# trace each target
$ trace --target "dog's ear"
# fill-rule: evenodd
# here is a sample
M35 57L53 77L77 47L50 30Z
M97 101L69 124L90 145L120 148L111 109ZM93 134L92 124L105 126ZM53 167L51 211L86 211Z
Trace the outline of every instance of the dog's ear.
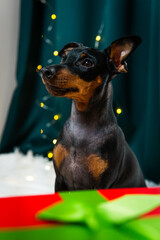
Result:
M58 54L61 58L65 53L67 56L68 51L73 50L71 49L79 47L84 46L80 43L72 42L73 43L69 43L62 48L59 52Z
M142 41L140 37L138 36L129 36L127 37L121 38L111 43L111 44L108 48L104 50L107 55L108 59L108 64L110 71L114 73L127 72L127 64L125 61L138 46L141 42Z

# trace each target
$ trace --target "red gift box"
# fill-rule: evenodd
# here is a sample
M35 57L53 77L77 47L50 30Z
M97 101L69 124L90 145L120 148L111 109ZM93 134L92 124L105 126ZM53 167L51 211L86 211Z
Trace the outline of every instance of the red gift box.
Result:
M56 194L33 196L11 197L4 198L0 198L0 239L24 239L46 239L52 237L52 239L75 239L75 236L72 235L76 233L76 239L90 239L90 233L85 229L81 226L72 226L66 225L52 221L52 222L41 220L37 218L37 213L43 209L48 207L51 205L61 203L63 200L60 193L54 193ZM125 195L140 194L151 194L155 195L160 194L160 188L141 188L133 189L119 189L99 190L95 192L104 198L110 201L116 199ZM156 217L160 217L160 206L143 215L143 218ZM86 191L80 191L84 193ZM79 231L81 233L79 236ZM118 239L123 239L122 237Z

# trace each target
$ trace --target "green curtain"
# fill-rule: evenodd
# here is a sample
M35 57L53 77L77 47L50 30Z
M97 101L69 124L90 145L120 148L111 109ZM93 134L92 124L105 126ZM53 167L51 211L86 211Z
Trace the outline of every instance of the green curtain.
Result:
M36 154L41 154L46 155L53 147L52 140L57 138L59 132L70 113L70 100L63 98L56 98L52 97L47 100L44 97L48 95L46 90L36 69L39 64L43 66L54 64L59 62L59 57L53 55L53 52L60 49L65 44L72 41L81 42L86 45L94 47L95 38L101 25L104 24L102 35L99 48L102 49L106 48L111 42L120 37L128 35L140 35L143 40L142 44L135 52L128 62L129 68L129 73L120 75L113 80L114 94L114 110L119 106L122 110L122 114L117 115L119 124L125 133L126 139L137 156L143 171L146 178L159 182L160 176L160 153L159 149L160 139L160 77L159 61L160 53L159 47L160 37L160 0L99 0L101 1L93 0L40 0L21 0L21 19L19 41L19 50L17 66L17 87L14 93L2 139L1 148L1 152L8 152L13 150L17 146L25 153L29 148ZM50 123L55 114L60 114L61 118L51 124ZM50 107L47 111L39 105L41 102ZM53 12L58 17L54 20L50 19ZM43 134L40 133L43 128Z

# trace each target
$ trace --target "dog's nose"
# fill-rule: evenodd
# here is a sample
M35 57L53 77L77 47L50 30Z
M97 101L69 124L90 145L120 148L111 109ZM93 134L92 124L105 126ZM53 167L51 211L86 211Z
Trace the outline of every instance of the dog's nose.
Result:
M55 70L54 67L44 67L41 69L41 73L42 77L50 78L51 77L55 74Z

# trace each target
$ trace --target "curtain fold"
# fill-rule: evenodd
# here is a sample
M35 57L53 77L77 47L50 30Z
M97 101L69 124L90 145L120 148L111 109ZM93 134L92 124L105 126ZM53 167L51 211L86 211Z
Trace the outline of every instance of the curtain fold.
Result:
M60 98L48 97L48 94L43 85L39 74L36 70L38 65L44 66L59 63L59 57L53 55L54 50L60 50L67 42L81 42L85 45L94 47L95 43L95 38L101 25L104 24L99 48L104 49L113 41L120 37L128 35L138 35L142 37L143 42L128 61L129 70L128 74L121 74L113 80L114 94L114 110L119 107L122 109L122 114L117 115L119 124L123 130L127 140L137 157L139 161L146 178L159 182L160 176L160 153L159 149L160 139L160 86L159 61L160 53L159 49L160 35L160 2L157 0L135 0L131 1L125 0L103 0L99 1L71 0L38 0L34 1L30 0L21 0L21 20L19 42L19 52L17 64L17 81L18 85L14 93L3 135L1 146L1 152L6 152L11 151L17 146L25 153L29 148L36 154L42 154L46 156L49 151L54 147L53 140L57 138L59 132L70 113L71 100ZM56 14L56 19L51 19L51 14ZM55 120L54 115L58 115L59 119Z

